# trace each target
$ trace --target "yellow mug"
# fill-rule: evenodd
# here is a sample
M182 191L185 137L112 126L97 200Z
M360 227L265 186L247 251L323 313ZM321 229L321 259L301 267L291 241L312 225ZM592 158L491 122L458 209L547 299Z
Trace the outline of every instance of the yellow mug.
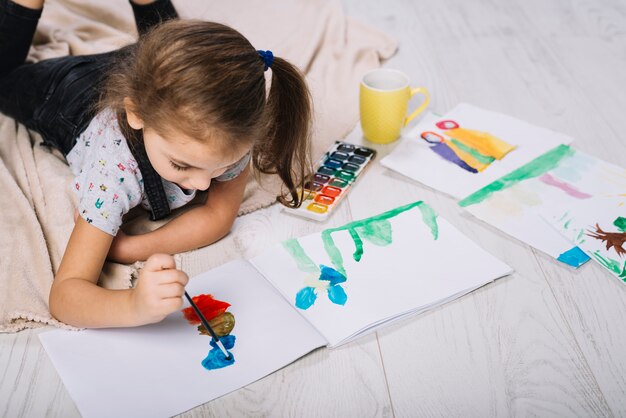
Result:
M363 134L369 141L383 144L392 142L400 136L401 129L405 126L428 106L430 99L429 93L424 87L411 88L408 76L397 70L381 68L370 71L364 75L360 84L360 117ZM408 104L411 98L418 93L424 94L425 98L420 106L407 117Z

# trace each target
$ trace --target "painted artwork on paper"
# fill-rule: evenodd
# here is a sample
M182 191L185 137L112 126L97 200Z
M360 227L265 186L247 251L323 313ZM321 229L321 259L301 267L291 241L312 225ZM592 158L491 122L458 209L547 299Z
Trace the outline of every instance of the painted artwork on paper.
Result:
M618 195L626 190L626 170L574 149L566 145L559 146L465 198L458 204L480 219L496 227L530 245L573 267L577 267L589 260L588 254L576 245L577 241L566 238L544 221L542 214L551 213L555 210L574 208L598 197ZM601 206L595 209L597 214L609 209Z
M626 193L594 197L569 208L555 207L545 214L544 218L560 231L564 236L583 250L593 259L613 274L624 283L626 283Z
M444 159L471 173L478 173L484 171L492 163L497 160L501 160L517 147L487 132L463 128L455 120L442 120L434 124L442 131L438 132L424 131L419 136L430 145L431 150Z
M419 200L370 216L277 244L251 260L252 264L310 324L321 333L331 347L373 330L378 324L391 319L421 312L471 291L511 272L511 268L493 257L439 215L431 205Z
M345 267L342 252L333 238L333 233L348 231L354 247L352 255L353 261L360 262L364 254L364 241L376 246L382 247L391 246L393 239L393 229L390 219L395 217L399 214L417 207L420 211L423 222L429 227L434 240L438 239L437 215L431 207L422 201L418 201L386 212L379 215L347 224L343 226L322 231L321 238L326 253L334 267L328 266L314 262L296 239L286 240L282 246L288 251L301 271L309 274L304 281L304 287L298 291L295 297L295 306L303 310L309 309L316 301L319 293L326 293L330 301L337 305L345 305L348 299L345 289L341 284L346 282L348 274ZM351 249L344 248L343 253L352 251ZM394 251L391 247L389 251Z
M573 139L568 136L524 121L504 114L487 110L465 103L461 103L442 116L427 113L418 125L405 135L392 152L381 160L382 165L412 179L458 199L462 199L526 164L557 146L570 143Z
M207 336L210 340L211 349L202 362L202 366L209 370L217 369L232 365L235 361L234 355L230 351L234 346L236 337L230 333L235 325L235 316L226 310L231 306L229 303L218 300L209 294L200 294L191 298L196 305L224 346L230 355L228 359L215 343L208 331L201 322L201 320L191 306L183 309L182 312L189 324L196 325L200 335Z

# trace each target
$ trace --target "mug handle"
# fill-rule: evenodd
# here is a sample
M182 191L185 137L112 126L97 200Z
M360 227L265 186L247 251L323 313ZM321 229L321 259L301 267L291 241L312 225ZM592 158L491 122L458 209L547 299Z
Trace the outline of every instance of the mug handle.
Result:
M430 94L426 89L422 87L413 88L410 93L410 98L412 98L415 94L420 93L424 94L425 98L422 104L405 119L404 126L408 125L412 119L413 119L427 107L429 103L430 99Z

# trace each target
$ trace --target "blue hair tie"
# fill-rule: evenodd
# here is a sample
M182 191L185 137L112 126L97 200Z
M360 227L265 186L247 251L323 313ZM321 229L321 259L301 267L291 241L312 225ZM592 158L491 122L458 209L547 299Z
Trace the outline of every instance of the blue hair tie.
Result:
M264 66L264 71L267 71L272 65L274 61L274 56L271 50L264 51L262 50L258 50L257 52L262 59L264 63L265 67Z

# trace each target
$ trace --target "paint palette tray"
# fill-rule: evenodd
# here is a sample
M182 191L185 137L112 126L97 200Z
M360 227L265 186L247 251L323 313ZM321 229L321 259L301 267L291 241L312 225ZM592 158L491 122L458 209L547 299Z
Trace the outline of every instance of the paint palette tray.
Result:
M288 213L314 220L321 221L325 220L345 197L350 189L369 165L377 153L373 149L337 140L314 166L315 171L304 184L304 199L300 208L295 209L289 208L282 209Z

